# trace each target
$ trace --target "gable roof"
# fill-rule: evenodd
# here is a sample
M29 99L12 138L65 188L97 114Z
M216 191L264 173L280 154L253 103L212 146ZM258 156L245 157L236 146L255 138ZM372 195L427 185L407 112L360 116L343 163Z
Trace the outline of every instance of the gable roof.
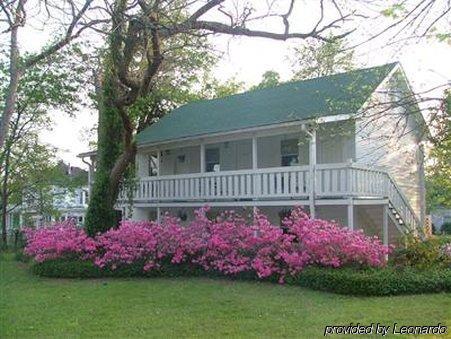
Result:
M301 81L288 82L275 87L256 90L217 99L194 102L181 106L162 118L156 123L145 129L136 136L138 145L148 144L218 133L230 132L238 130L290 122L325 116L344 114L354 114L359 110L378 86L394 68L397 64L391 63L385 65Z

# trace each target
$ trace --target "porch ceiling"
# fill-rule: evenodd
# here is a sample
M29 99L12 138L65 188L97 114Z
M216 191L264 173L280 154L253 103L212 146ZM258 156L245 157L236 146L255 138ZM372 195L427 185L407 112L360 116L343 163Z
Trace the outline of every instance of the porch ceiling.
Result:
M182 106L166 116L137 135L137 141L139 145L163 142L185 138L278 124L326 116L356 113L376 88L397 64L393 63L376 67L302 81L292 82L275 87L252 91L223 98L195 102Z

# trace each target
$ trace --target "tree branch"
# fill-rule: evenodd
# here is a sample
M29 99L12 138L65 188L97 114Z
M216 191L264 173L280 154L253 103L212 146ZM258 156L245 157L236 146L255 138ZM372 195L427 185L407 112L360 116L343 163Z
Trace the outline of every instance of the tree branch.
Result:
M77 14L73 18L67 29L65 34L63 38L58 41L45 49L40 53L29 58L24 62L23 68L29 68L35 65L41 61L63 48L73 40L79 37L82 32L86 29L92 26L106 21L102 20L94 20L89 23L82 26L78 31L74 32L75 27L77 26L82 18L88 10L93 0L86 0L84 4Z

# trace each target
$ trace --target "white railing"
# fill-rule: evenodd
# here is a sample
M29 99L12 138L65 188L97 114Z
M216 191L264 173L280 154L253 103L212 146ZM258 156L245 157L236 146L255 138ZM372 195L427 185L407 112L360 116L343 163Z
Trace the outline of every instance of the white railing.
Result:
M249 170L231 171L148 177L143 177L136 181L136 188L133 194L133 201L138 203L194 201L207 201L255 199L260 200L279 198L308 198L310 191L310 166L294 166ZM314 193L316 198L360 197L377 198L387 198L405 223L415 227L419 224L418 220L407 199L388 173L384 171L355 164L327 164L315 166L315 188ZM122 193L120 198L123 202L127 200L126 193Z
M354 164L348 166L349 177L351 178L350 186L351 195L360 196L381 197L388 198L389 202L399 215L405 224L409 225L413 229L420 227L420 222L410 204L407 198L390 174L382 170L367 167Z
M153 200L166 201L218 200L225 199L248 199L282 197L303 197L308 196L309 178L309 166L298 167L288 167L251 170L217 172L151 177L143 177L138 180L134 196L134 201L143 202Z

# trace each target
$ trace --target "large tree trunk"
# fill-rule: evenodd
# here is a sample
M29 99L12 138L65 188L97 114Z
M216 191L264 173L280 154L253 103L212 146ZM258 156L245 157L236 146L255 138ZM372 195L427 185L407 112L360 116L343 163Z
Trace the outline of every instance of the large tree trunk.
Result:
M117 84L117 78L114 67L108 67L108 62L106 62L101 94L99 101L98 147L97 152L97 162L93 188L86 217L86 227L89 235L93 236L100 232L104 232L112 227L117 226L117 213L114 208L118 195L120 182L130 159L135 154L129 154L130 146L124 144L124 129L120 111L122 108L118 107L116 101L120 91ZM121 166L116 165L121 162ZM124 157L125 152L128 155Z
M7 138L9 125L10 121L15 109L17 97L18 86L21 74L21 71L19 67L19 54L17 36L18 30L18 26L14 25L11 29L10 36L10 62L9 71L10 81L7 90L5 101L5 105L0 123L0 149L4 148L5 141Z
M7 248L7 222L8 204L9 196L8 191L9 169L11 150L9 146L5 153L4 164L4 174L2 183L1 198L1 219L2 237L2 241L3 247Z

